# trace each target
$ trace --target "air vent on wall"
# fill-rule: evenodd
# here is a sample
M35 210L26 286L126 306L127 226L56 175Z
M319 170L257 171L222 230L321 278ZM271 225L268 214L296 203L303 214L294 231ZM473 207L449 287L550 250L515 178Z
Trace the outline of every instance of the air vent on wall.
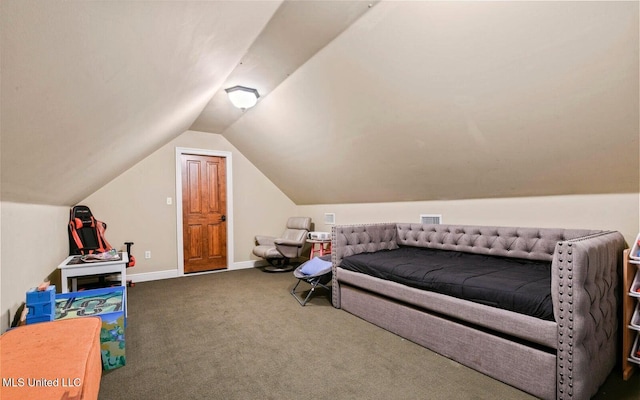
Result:
M420 223L425 224L441 224L442 222L442 215L436 214L421 214L420 217Z
M336 224L335 223L335 213L325 213L324 216L324 223L330 225Z

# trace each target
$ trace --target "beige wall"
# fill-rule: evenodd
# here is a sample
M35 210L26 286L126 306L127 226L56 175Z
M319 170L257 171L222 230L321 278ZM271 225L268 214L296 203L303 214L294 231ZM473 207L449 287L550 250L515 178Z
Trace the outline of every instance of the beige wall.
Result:
M177 275L176 205L166 205L166 197L175 198L175 147L186 147L228 152L232 154L234 249L232 269L251 266L257 258L251 255L255 234L277 235L283 230L283 220L292 215L312 216L316 230L323 231L332 228L323 223L324 213L335 213L337 224L380 222L417 222L420 214L442 214L444 223L488 225L611 229L620 231L630 245L640 230L640 197L639 193L625 194L557 196L516 198L356 204L339 204L296 206L221 135L188 131L161 148L81 202L89 206L98 218L108 223L107 238L116 248L124 248L124 241L133 241L137 264L130 272L139 280L154 279ZM17 308L24 300L26 291L48 277L68 254L67 224L69 207L64 207L1 202L1 262L0 269L1 329L5 330ZM152 258L146 261L143 256L145 250L152 251Z
M548 196L597 193L638 193L639 99L638 92L639 72L638 2L492 1L382 1L286 79L253 109L223 133L297 204L355 203ZM318 185L304 168L292 171L289 165L308 165L321 168L325 182Z
M257 260L251 252L256 234L276 235L282 232L286 218L296 212L296 206L221 135L191 131L187 131L143 160L87 198L80 202L90 207L95 216L108 224L106 236L112 246L122 250L126 241L135 242L131 252L136 256L136 266L128 272L140 276L136 279L145 281L145 274L156 274L155 277L170 276L176 272L178 267L177 232L175 148L180 147L229 152L232 160L233 228L233 263L230 269L253 265L252 260ZM151 250L152 259L144 259L144 253ZM174 205L167 205L167 197L174 199ZM156 275L163 270L166 275ZM150 279L155 279L150 275L146 275Z
M335 213L337 224L344 224L378 222L419 222L419 214L442 214L443 223L455 224L540 227L577 228L616 230L622 233L631 245L640 230L640 197L638 193L626 194L555 196L515 198L438 201L384 203L298 206L298 212L312 217L314 221L321 221L316 224L316 229L322 231L330 231L331 227L323 224L324 213Z
M68 255L68 246L67 225L69 217L69 208L65 207L1 202L0 206L1 210L1 240L0 250L1 254L0 277L0 309L1 315L0 328L2 333L10 325L10 321L20 304L25 301L25 295L26 291L42 282L55 272L57 267Z

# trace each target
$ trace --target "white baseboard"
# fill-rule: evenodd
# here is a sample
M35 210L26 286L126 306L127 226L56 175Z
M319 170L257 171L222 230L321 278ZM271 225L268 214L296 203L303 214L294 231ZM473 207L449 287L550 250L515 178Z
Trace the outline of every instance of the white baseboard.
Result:
M178 278L178 272L176 268L171 270L167 270L151 272L134 274L127 274L127 279L134 282L139 282L152 281L165 279Z
M168 270L150 272L134 274L127 274L127 279L133 282L141 282L175 278L179 277L177 268ZM264 266L268 264L267 262L261 260L259 261L253 261L248 261L233 263L234 264L225 271L246 269ZM209 272L205 272L202 274L217 272L225 272L223 271L213 271ZM186 274L183 276L190 276L197 275L199 274Z
M238 262L234 263L228 270L235 270L252 268L264 266L269 264L267 262L262 260L258 261L250 260L251 261Z

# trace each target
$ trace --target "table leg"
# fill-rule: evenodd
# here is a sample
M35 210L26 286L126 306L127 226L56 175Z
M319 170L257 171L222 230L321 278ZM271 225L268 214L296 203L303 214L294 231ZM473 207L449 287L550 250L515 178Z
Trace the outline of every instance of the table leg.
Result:
M68 279L66 272L65 274L65 270L62 270L61 273L61 293L67 293L69 292L68 281L69 277Z
M123 263L121 267L121 272L120 270L121 278L121 286L123 286L124 305L125 309L125 321L128 316L127 291L126 271L126 267L127 263Z
M311 250L309 259L311 260L314 256L316 251L315 249L316 243L311 243Z

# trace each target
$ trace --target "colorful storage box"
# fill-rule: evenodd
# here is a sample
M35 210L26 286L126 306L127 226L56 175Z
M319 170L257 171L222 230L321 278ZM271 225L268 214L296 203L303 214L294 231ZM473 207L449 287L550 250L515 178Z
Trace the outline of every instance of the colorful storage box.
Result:
M113 287L73 292L56 295L55 319L76 318L86 316L99 316L102 320L102 326L100 336L103 370L111 370L124 366L126 362L125 351L125 313L124 286Z
M636 297L640 298L640 268L638 268L633 281L631 284L630 290L628 295L632 297Z
M640 301L638 301L635 310L629 325L634 329L640 331Z
M49 285L46 289L42 291L38 291L37 288L31 288L26 294L26 304L32 303L53 302L55 299L56 289L55 285Z
M629 258L633 261L640 261L640 235L639 233L631 249L629 254Z
M640 332L638 332L636 336L634 344L630 355L629 360L633 361L637 363L640 363Z
M55 312L55 285L50 285L43 291L38 291L37 288L31 288L26 294L26 306L28 310L26 319L26 323L29 324L54 320Z

